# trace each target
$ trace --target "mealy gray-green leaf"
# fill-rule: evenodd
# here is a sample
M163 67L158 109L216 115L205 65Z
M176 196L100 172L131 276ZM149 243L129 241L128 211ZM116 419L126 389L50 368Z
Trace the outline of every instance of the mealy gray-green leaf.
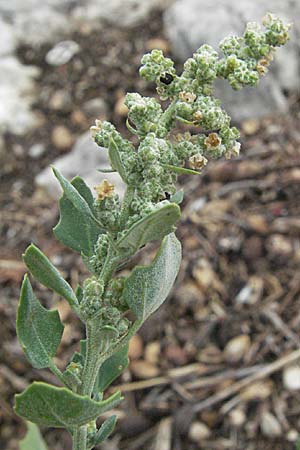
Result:
M112 168L116 170L124 181L126 182L126 174L120 155L120 153L116 144L112 138L110 140L108 152Z
M164 301L168 295L174 283L180 267L181 257L181 246L174 233L165 237L157 254L153 262L148 266L136 266L133 270L130 276L126 279L123 294L125 300L138 319L142 322L146 320L148 316L155 312Z
M101 443L108 438L113 431L115 427L117 420L117 416L114 415L105 420L105 421L101 426L94 438L93 441L93 446L99 445Z
M25 437L20 441L19 450L47 450L47 448L39 429L34 423L28 422L27 423L27 433Z
M184 193L183 189L178 190L175 194L171 195L170 200L170 202L178 204L178 205L182 203L184 197Z
M125 370L129 363L128 354L128 344L127 344L105 361L102 365L99 370L94 389L94 392L98 393L99 392L103 392L121 373Z
M60 427L69 428L84 425L93 420L105 412L113 408L122 400L120 392L117 392L104 401L97 402L91 399L87 396L81 396L72 392L66 388L60 388L41 382L35 382L22 393L15 396L16 401L15 408L16 413L22 417L37 424L52 427Z
M71 287L63 278L59 272L49 260L35 245L31 244L26 250L23 256L23 260L33 276L40 282L45 286L51 289L67 300L71 306L77 305L78 303L77 299Z
M17 315L17 321L16 325L18 338L25 353L32 366L36 368L44 368L49 367L49 362L55 355L61 339L64 328L60 320L58 312L55 310L50 311L44 308L37 299L34 294L28 277L25 275L22 285Z
M136 249L142 246L148 242L161 239L168 234L174 231L175 227L174 226L179 219L181 214L179 206L174 203L167 203L167 204L150 213L134 224L132 226L122 238L118 241L117 246L124 248L131 248Z
M56 237L65 245L87 256L93 255L94 246L98 238L99 234L103 233L103 229L94 216L92 207L93 201L93 197L90 190L80 177L76 177L70 182L66 179L55 169L53 169L55 175L60 183L64 193L59 202L60 208L60 221L53 230Z

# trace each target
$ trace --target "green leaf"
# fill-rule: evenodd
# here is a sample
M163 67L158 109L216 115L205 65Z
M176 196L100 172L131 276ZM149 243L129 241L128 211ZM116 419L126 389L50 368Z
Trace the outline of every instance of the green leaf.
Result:
M47 450L47 448L39 429L34 423L28 422L27 423L27 433L24 439L23 438L20 442L19 450ZM103 426L106 423L104 422Z
M60 388L41 382L35 382L22 393L15 396L16 400L15 410L17 414L37 424L52 427L58 427L69 428L84 425L95 419L100 415L114 407L122 400L120 392L117 392L104 401L97 402L91 399L87 396L81 396L72 392L66 388Z
M180 217L180 207L174 203L167 203L167 204L150 213L134 224L132 226L127 232L117 243L118 246L124 248L131 248L136 249L151 241L163 239L162 238L166 235L174 231L174 225Z
M129 363L128 354L128 344L127 344L105 361L102 365L99 370L94 389L94 393L102 392L125 370Z
M159 250L153 262L148 266L136 266L133 270L130 276L126 279L123 293L123 297L136 316L139 321L144 322L148 316L155 312L164 301L168 295L172 287L178 273L180 267L181 257L181 246L174 233L165 237Z
M163 163L161 163L162 166L176 173L180 174L197 175L201 174L201 172L186 168L182 167L175 166Z
M183 200L184 196L184 190L182 189L178 191L175 194L171 195L170 200L172 203L181 204Z
M112 168L118 171L119 175L120 175L124 182L126 182L126 172L122 162L118 148L114 140L111 137L109 144L108 153Z
M63 278L59 272L48 259L35 245L31 244L27 249L23 256L23 260L33 276L40 282L45 286L51 289L67 300L71 306L78 305L78 301L71 287Z
M53 230L56 237L65 245L87 256L92 256L95 244L100 234L104 231L100 224L94 216L93 211L93 197L90 190L80 177L76 177L70 182L61 175L58 170L53 168L54 173L60 183L64 193L59 202L61 215L59 222Z
M26 274L21 289L20 298L17 315L17 321L16 325L18 338L25 353L32 366L36 368L44 368L49 367L49 363L55 355L61 339L64 328L60 320L57 310L49 311L43 307L34 295L30 282Z
M101 443L109 437L113 431L115 427L117 420L117 416L113 415L106 420L105 421L101 426L94 438L93 441L93 446L99 445Z

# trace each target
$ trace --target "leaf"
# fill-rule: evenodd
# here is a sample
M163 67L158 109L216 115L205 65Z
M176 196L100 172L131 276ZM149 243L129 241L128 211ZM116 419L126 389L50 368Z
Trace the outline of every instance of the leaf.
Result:
M181 246L174 233L165 237L159 250L153 262L148 266L136 266L133 270L130 276L126 279L123 293L123 297L138 319L143 322L162 304L168 295L172 287L178 273L180 267L181 257Z
M122 400L120 392L117 392L104 401L97 402L91 399L87 396L81 396L72 392L66 388L60 388L41 382L35 382L22 393L15 396L16 402L15 409L17 414L37 424L52 427L62 427L67 428L84 425L95 419L100 415L114 407Z
M126 172L122 162L118 148L114 140L111 137L109 144L108 153L112 168L118 171L119 175L120 175L124 182L126 182Z
M115 427L117 420L117 416L113 415L114 416L109 417L101 426L94 438L93 441L93 446L99 445L101 443L108 438L113 431Z
M197 175L201 174L201 172L186 168L182 167L175 166L163 163L160 165L176 173L183 174L193 175Z
M90 190L80 177L76 177L70 182L61 175L58 170L53 168L54 173L60 183L64 193L59 202L60 208L60 221L53 230L56 237L65 245L87 256L92 256L95 244L100 234L105 232L93 214L93 197Z
M23 438L20 442L19 450L47 450L47 448L39 429L34 423L28 422L27 423L27 433L24 439ZM103 426L106 423L104 422Z
M99 171L101 173L116 173L117 171L113 169L109 168L101 168L96 170Z
M27 249L23 256L23 260L33 276L40 282L45 286L51 289L67 300L71 306L78 305L78 301L71 287L63 278L59 272L49 260L35 245L31 244Z
M136 249L153 240L160 240L166 235L174 231L174 225L180 217L180 207L174 203L167 203L167 204L152 212L144 217L133 225L121 239L117 243L118 246L124 248L131 248Z
M179 204L178 205L182 203L184 197L184 193L183 189L180 190L175 193L176 194L171 195L170 200L173 203Z
M128 344L123 347L117 352L115 353L103 363L99 370L94 389L94 393L102 392L122 373L129 364L128 353Z
M30 282L26 274L21 289L20 298L17 315L17 321L16 325L18 338L25 354L34 368L44 368L49 367L49 363L54 356L60 343L64 327L61 322L57 310L49 311L43 307L34 295Z

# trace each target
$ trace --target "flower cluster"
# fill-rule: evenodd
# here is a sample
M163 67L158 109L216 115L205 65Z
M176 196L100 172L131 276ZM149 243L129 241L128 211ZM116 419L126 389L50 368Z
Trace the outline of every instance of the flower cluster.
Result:
M269 13L263 22L265 28L261 29L257 23L249 23L242 37L230 36L223 39L220 44L220 49L224 56L219 56L218 52L209 45L203 45L185 62L182 74L177 76L173 61L163 55L162 50L155 50L143 56L140 75L145 79L156 83L160 100L169 100L169 106L164 110L159 102L154 98L144 97L136 93L128 93L125 102L128 108L127 128L139 138L139 144L135 146L119 134L113 125L108 122L96 121L96 127L92 127L95 141L98 145L109 148L112 139L119 153L119 162L122 166L123 178L135 191L132 199L127 225L131 225L145 214L154 209L156 204L167 198L176 191L175 185L178 173L183 172L185 166L200 172L210 159L222 157L230 158L239 154L240 147L238 130L230 125L231 119L221 106L221 102L213 94L213 83L218 78L225 78L235 90L247 86L256 86L260 77L266 73L276 47L287 43L289 25L285 25L281 20ZM118 209L118 198L112 197L97 200L100 221L112 229L117 228L118 216L112 216L110 211ZM191 133L176 134L176 127L178 123L189 125ZM119 170L111 160L113 169Z

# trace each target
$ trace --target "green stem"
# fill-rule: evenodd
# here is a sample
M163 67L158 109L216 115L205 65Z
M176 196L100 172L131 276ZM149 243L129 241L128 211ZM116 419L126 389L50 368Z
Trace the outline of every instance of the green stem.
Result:
M124 227L128 218L130 205L132 201L135 191L135 187L130 185L128 185L126 191L124 195L121 212L120 216L119 227L120 230L124 229Z
M49 363L49 368L52 372L63 384L68 386L69 387L65 380L63 376L63 374L58 368L55 364L53 360L50 360Z

